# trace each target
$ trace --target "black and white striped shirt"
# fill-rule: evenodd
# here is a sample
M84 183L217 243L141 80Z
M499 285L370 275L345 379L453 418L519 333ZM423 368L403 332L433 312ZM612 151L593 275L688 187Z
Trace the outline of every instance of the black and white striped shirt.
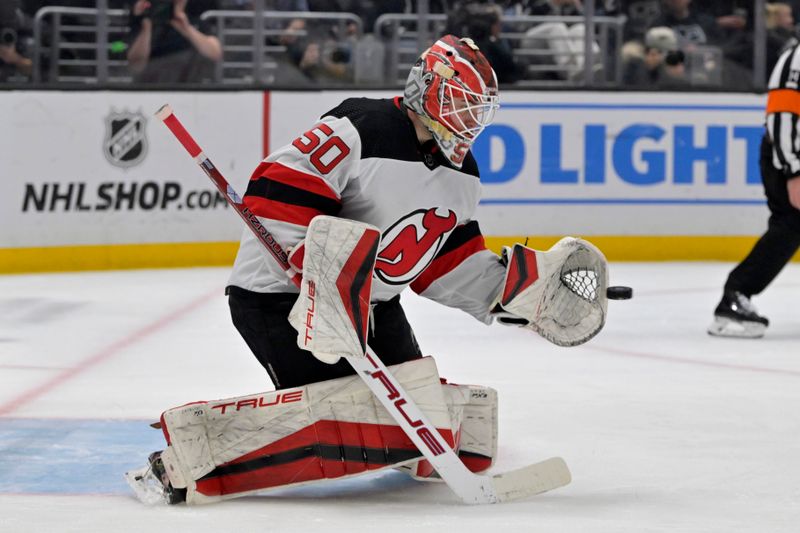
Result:
M800 114L800 44L786 50L779 58L770 76L768 87L766 126L773 145L773 166L777 169L783 170L787 176L795 176L800 175L800 137L798 133L798 118Z

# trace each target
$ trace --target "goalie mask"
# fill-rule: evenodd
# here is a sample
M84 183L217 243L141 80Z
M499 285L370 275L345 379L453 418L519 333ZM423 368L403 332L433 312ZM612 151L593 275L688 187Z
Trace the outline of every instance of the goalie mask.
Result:
M441 38L423 53L412 68L406 83L404 94L404 104L417 114L449 161L459 169L472 144L485 127L491 123L499 103L496 75L487 60L471 39L448 35Z

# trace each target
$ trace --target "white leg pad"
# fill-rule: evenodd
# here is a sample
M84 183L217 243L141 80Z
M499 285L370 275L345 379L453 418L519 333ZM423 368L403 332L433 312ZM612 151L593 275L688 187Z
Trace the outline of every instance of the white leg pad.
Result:
M449 408L456 438L456 452L468 468L474 472L483 472L493 465L497 455L498 440L498 400L497 391L489 387L472 385L443 384L442 388ZM441 481L428 461L423 459L400 468L416 479L424 481Z
M464 416L461 429L459 452L473 454L488 457L490 461L488 466L492 465L497 456L498 440L498 399L497 392L494 388L470 385L455 385L459 392L467 397L467 402L464 408Z
M187 489L187 503L206 503L289 485L348 476L415 461L421 455L408 438L358 377L352 376L295 388L218 401L194 403L166 411L162 416L162 426L169 443L162 458L173 486ZM466 394L441 385L434 360L429 357L391 367L391 371L438 429L453 442L465 415L464 407L451 407L454 397L463 399ZM470 442L474 442L473 433L485 441L487 433L470 431ZM470 419L484 416L476 411L466 410ZM290 469L297 464L297 473Z

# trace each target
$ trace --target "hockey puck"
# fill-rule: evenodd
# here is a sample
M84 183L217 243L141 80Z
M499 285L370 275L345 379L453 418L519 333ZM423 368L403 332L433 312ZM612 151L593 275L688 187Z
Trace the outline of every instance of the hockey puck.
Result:
M626 300L631 299L633 295L633 291L631 287L623 286L611 286L607 288L607 298L611 300Z

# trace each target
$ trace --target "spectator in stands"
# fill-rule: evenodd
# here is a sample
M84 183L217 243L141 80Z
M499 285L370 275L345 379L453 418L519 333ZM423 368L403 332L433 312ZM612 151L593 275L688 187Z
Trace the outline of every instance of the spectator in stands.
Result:
M312 17L308 20L296 19L287 28L288 32L282 36L282 42L287 48L288 57L301 74L301 79L283 79L290 84L314 84L318 83L333 84L353 81L352 49L358 37L358 27L354 24L348 24L342 32L338 24L332 24L323 20L316 20ZM337 0L313 0L308 2L307 6L311 12L339 12L349 7L355 7Z
M784 34L787 39L794 36L795 22L792 11L792 7L786 3L767 3L765 7L765 21L767 29L771 31L777 30Z
M780 55L784 50L797 44L798 40L795 31L795 23L791 5L784 3L768 3L766 6L766 15L765 19L767 31L767 62L766 69L767 75L772 71Z
M32 61L21 54L16 45L16 41L13 42L5 41L0 45L0 82L12 80L18 76L24 77L18 81L23 81L31 75L32 69ZM8 36L8 33L0 33L0 37ZM0 32L9 30L4 27Z
M685 62L685 53L681 50L675 50L667 53L664 58L662 69L662 73L658 81L658 89L663 90L686 90L690 85L687 76Z
M288 51L299 39L303 39L307 34L307 20L301 16L274 16L279 12L307 13L309 9L308 0L264 0L258 5L268 13L261 21L265 36L265 49L267 53L264 64L270 66L267 72L262 73L263 79L250 81L292 86L308 85L309 79L297 68L296 61L291 58ZM246 18L227 20L226 29L236 29L239 34L235 36L228 34L225 42L240 49L226 51L226 59L243 64L250 64L254 60L252 32L254 20ZM256 4L255 0L219 0L222 9L248 11L255 12ZM237 68L227 67L226 73ZM260 20L256 15L255 20ZM246 70L252 70L249 66Z
M446 14L450 8L460 0L428 0L428 12L432 14ZM403 0L405 7L403 12L409 14L414 14L419 12L418 6L419 2L416 0ZM491 2L493 0L484 0L487 2ZM384 0L378 0L382 4Z
M520 2L523 6L523 14L535 16L548 16L552 15L563 16L574 16L583 14L583 6L581 0L532 0L525 2Z
M725 1L715 0L694 0L694 7L697 11L710 16L716 21L717 28L721 35L722 40L727 40L740 34L746 30L752 28L752 12L753 0L729 0Z
M626 86L647 89L661 89L665 86L674 87L680 85L683 79L683 85L687 85L684 68L685 56L678 48L678 40L674 31L667 27L654 27L649 30L645 36L644 46L634 41L627 43L623 52L625 63L623 74L623 82Z
M744 8L736 8L727 14L715 18L722 40L721 45L725 58L747 69L752 70L753 64L753 45L754 41L753 26L753 20L748 10ZM743 72L744 76L750 73Z
M306 30L306 19L302 18L294 18L285 23L285 20L266 21L267 29L273 30L282 28L283 32L277 39L269 37L269 41L285 46L290 46L301 36L305 34ZM310 10L307 0L265 0L264 5L265 9L269 11L283 11L305 13Z
M19 77L27 78L32 72L32 63L30 59L24 56L20 49L19 32L22 15L19 2L15 0L4 0L0 7L0 82Z
M508 28L512 31L525 33L525 37L519 41L519 49L538 52L538 55L524 55L521 60L528 75L537 79L560 80L567 79L576 80L584 76L585 27L583 23L566 22L556 19L525 28ZM504 13L511 14L538 16L578 16L583 14L584 8L581 0L532 0L507 3ZM592 72L596 75L603 67L598 42L592 42L593 58ZM603 11L595 8L595 15Z
M299 12L304 13L309 11L309 5L307 0L263 0L262 4L265 11L276 11ZM285 30L291 35L297 33L302 33L305 29L305 21L303 18L291 19L287 22L283 19L272 18L265 21L265 28L268 30ZM223 9L233 9L253 11L255 8L254 0L219 0ZM268 37L268 42L275 44L284 39L285 35L283 35L279 38Z
M721 35L714 17L705 13L691 9L691 0L662 0L662 14L652 23L652 27L664 26L672 28L678 38L679 47L684 50L690 50L698 45L710 45L719 44L721 40Z
M657 84L658 79L666 51L657 46L644 44L636 40L631 40L624 45L621 51L623 66L622 82L624 86L632 88L651 89ZM671 29L666 28L674 43L677 47L677 42ZM663 28L651 28L650 32L660 32Z
M705 1L700 5L709 11L704 12L691 5L693 0L662 0L663 13L656 23L666 25L677 32L680 49L685 52L690 67L688 77L693 85L722 86L730 90L752 90L753 35L747 10L730 3L719 5Z
M446 32L471 38L483 53L495 71L499 83L514 83L522 77L522 69L516 62L509 43L500 37L502 9L494 3L469 2L459 6L448 14L447 28Z
M311 37L299 40L289 48L290 57L292 57L300 71L312 82L335 83L348 81L353 76L350 67L350 56L346 48L339 46L335 40L329 36L311 36Z
M374 27L375 22L378 16L389 13L397 13L412 12L410 3L405 0L308 0L310 10L317 12L336 12L353 13L361 18L363 25L364 33L372 32ZM431 2L432 12L436 12L437 2Z
M131 30L132 42L126 54L136 82L164 82L169 83L200 82L212 79L215 63L222 60L222 48L218 38L212 34L211 29L199 21L200 13L217 7L216 0L136 0L131 10Z
M654 27L654 23L661 14L661 0L616 0L619 4L618 13L623 15L627 18L623 30L623 43L634 42L643 43L644 37L649 28Z

